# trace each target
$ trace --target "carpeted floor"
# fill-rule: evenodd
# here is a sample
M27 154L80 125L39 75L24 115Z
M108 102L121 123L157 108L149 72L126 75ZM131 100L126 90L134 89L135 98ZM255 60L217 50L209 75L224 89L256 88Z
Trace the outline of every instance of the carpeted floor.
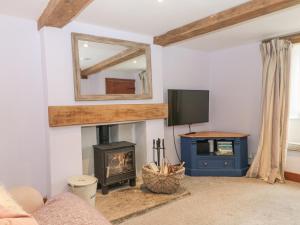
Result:
M145 214L127 220L121 225L300 225L300 184L291 182L284 184L279 184L271 185L255 179L239 178L228 178L198 177L187 177L184 181L184 185L192 194L183 199L175 201L150 211Z

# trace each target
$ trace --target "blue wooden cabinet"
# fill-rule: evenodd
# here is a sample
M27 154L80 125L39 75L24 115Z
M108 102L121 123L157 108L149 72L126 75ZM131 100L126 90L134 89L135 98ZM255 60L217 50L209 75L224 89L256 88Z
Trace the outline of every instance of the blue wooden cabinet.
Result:
M181 157L185 164L186 171L186 175L193 176L244 176L248 169L248 159L247 136L249 135L235 133L213 132L201 132L197 133L189 134L185 135L181 135ZM232 141L233 145L233 156L220 156L216 155L216 152L207 153L207 154L200 153L199 145L197 143L209 140L213 140L215 144L218 141Z

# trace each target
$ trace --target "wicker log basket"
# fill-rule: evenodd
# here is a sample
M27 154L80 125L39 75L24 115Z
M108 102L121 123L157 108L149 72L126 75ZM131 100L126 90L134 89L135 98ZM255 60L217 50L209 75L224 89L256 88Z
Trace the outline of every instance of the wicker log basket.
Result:
M147 165L142 168L142 176L144 184L149 190L155 193L173 194L174 193L179 189L181 182L181 181L184 177L185 172L185 168L181 165L177 166L169 166L168 171L169 172L162 173L160 168L160 172L157 172L152 169L149 165Z

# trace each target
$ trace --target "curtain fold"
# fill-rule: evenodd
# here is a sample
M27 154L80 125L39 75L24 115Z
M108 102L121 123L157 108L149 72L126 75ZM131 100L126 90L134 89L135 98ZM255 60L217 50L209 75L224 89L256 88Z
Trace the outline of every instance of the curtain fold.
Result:
M284 171L287 149L287 134L288 128L289 106L290 78L290 67L292 43L286 40L280 40L276 39L266 43L261 43L261 51L263 63L263 84L262 88L263 92L262 118L262 122L260 134L260 139L258 149L255 157L249 170L248 169L247 177L251 177L260 178L267 182L272 183L277 181L284 182Z
M146 93L147 91L148 83L147 76L147 72L145 71L143 71L139 73L139 77L142 82L142 85L141 90L142 88L141 93L142 94L148 94Z

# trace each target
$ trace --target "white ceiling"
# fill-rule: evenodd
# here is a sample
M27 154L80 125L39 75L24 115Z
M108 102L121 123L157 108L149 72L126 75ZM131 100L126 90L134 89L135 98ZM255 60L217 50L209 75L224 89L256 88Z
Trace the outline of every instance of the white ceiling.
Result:
M158 35L171 29L176 27L210 15L245 2L248 0L164 0L160 3L156 0L94 0L76 19L76 21L130 31L143 34L153 35ZM37 20L48 3L48 0L0 0L0 14L23 17L25 18Z
M248 0L163 0L162 4L155 0L94 0L75 20L81 22L114 28L153 36L161 34L169 30L188 23L240 4ZM300 31L300 6L297 6L237 25L199 37L193 40L183 42L175 45L194 49L207 50L212 50L240 45L261 40L265 38L292 33ZM49 0L0 0L0 14L3 14L37 20Z
M0 0L0 14L19 17L29 19L37 20L43 11L46 7L48 3L48 0Z
M199 19L248 1L246 0L164 0L160 3L156 0L95 0L82 12L76 20L82 22L111 27L149 35L159 35L169 30L185 24Z

